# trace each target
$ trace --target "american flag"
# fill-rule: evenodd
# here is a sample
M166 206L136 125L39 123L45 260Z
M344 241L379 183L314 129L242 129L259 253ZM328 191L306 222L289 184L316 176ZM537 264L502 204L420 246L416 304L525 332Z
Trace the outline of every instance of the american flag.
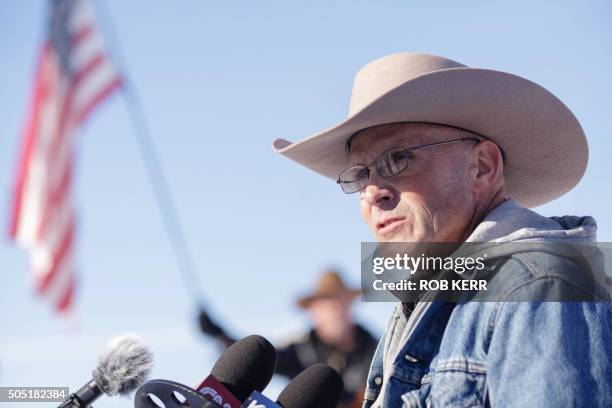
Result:
M96 31L92 9L86 0L52 0L47 38L39 55L33 94L22 142L22 150L17 170L10 227L10 234L18 243L29 251L30 266L36 291L56 310L61 313L69 312L74 301L77 282L74 258L75 236L75 209L72 198L75 148L75 139L79 126L99 103L121 85L121 78L108 57L101 37Z

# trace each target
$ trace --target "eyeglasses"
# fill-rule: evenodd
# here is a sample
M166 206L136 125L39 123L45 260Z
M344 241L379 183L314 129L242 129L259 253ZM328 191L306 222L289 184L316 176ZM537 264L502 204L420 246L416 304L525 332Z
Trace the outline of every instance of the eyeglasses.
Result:
M480 142L478 138L469 137L422 145L408 148L400 147L393 148L384 152L371 163L368 165L359 165L353 166L344 170L339 174L337 182L346 194L350 194L360 191L368 185L370 173L370 166L375 165L379 175L382 177L387 178L397 175L406 169L409 165L414 157L410 151L429 148L437 146L466 141L471 141Z

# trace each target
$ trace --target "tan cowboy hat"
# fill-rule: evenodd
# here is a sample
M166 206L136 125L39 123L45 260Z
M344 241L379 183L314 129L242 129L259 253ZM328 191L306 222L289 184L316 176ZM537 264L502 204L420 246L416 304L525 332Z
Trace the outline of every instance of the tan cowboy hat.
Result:
M297 302L300 307L304 308L308 308L312 301L317 299L335 297L347 294L355 297L361 294L361 290L348 288L345 284L338 272L331 270L322 274L313 293L299 298Z
M349 165L345 145L349 137L361 130L378 125L399 122L423 122L459 127L487 137L499 145L506 157L504 171L507 193L525 206L532 207L546 203L566 193L576 185L584 173L588 159L588 145L583 131L577 119L561 101L541 86L518 76L493 70L472 68L446 58L421 53L400 53L383 57L367 64L356 75L347 119L339 124L296 143L281 139L274 140L273 146L276 151L322 175L334 179Z

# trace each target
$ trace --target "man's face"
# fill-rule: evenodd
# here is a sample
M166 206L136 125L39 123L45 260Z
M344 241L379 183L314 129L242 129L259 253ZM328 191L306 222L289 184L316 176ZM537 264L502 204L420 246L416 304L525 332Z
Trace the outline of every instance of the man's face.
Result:
M313 300L309 306L308 311L315 327L319 335L325 340L333 343L342 337L346 332L347 326L351 324L350 310L353 299L349 294L317 299Z
M456 139L471 136L465 132L453 128L430 124L403 123L377 126L362 131L354 137L351 144L350 159L352 165L361 164L367 165L371 168L369 184L359 192L361 214L379 242L459 242L463 240L474 210L474 201L469 181L469 172L474 170L469 165L468 157L475 143L470 141L448 144L425 149L412 151L412 160L404 171L389 178L381 178L372 162L384 152L395 147L410 147Z

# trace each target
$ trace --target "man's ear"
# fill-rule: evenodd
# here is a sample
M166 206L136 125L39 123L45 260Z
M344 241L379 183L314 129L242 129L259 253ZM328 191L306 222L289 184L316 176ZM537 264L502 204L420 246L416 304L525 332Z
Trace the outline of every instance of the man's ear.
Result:
M473 163L475 167L473 174L472 183L475 192L479 193L486 191L490 188L495 186L502 182L503 178L503 157L501 151L497 145L489 140L479 142L473 149L472 154Z

